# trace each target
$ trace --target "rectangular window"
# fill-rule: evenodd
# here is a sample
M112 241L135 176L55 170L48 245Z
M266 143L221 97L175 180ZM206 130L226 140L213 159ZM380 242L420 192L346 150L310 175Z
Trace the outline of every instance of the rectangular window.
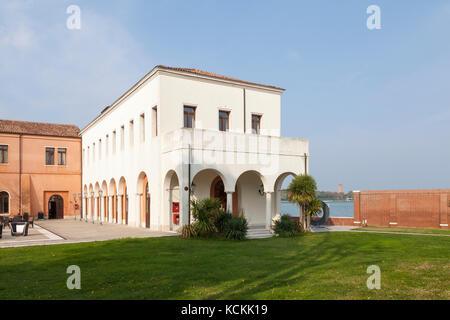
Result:
M152 110L152 122L153 132L153 136L158 136L157 114L157 108L155 105Z
M116 131L113 131L112 146L112 153L115 154L116 152Z
M67 149L65 148L58 148L58 165L66 165L66 155Z
M140 140L141 142L145 142L145 114L141 114L140 117Z
M0 163L8 163L8 145L0 145Z
M184 127L187 128L194 128L195 126L195 107L185 106L184 107Z
M105 146L105 158L109 157L108 156L109 150L109 135L106 135Z
M120 150L123 151L124 149L124 138L125 140L124 133L124 126L121 126L121 135L120 140L121 138L120 143Z
M46 165L53 165L55 164L54 160L55 156L55 148L51 147L47 147L46 150Z
M252 133L256 134L260 134L261 124L261 115L258 115L252 114Z
M103 140L99 139L98 148L99 160L103 159L102 158L102 141Z
M87 154L87 162L89 165L90 161L90 148L88 145Z
M219 130L222 131L228 131L229 127L229 118L230 112L228 111L219 111Z
M130 142L130 146L131 148L134 144L134 122L135 121L131 120L129 126L129 140L130 138L129 144Z

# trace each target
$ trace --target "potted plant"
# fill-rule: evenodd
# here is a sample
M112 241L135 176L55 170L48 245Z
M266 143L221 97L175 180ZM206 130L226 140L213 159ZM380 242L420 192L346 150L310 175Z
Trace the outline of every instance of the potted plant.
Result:
M44 219L44 213L40 211L39 213L38 211L38 220L40 220Z

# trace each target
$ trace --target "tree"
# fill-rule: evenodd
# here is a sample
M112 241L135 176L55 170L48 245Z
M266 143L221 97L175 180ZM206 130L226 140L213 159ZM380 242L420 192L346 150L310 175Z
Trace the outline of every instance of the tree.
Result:
M307 229L306 222L306 216L313 210L309 209L309 205L315 204L315 193L317 189L317 185L315 180L312 176L306 175L297 175L291 182L288 188L288 193L289 201L295 203L299 206L300 210L300 216L299 220L303 225L305 230Z
M320 212L323 204L321 200L317 198L314 198L314 200L306 205L305 209L305 213L307 218L307 228L310 224L311 218L311 216L314 216Z

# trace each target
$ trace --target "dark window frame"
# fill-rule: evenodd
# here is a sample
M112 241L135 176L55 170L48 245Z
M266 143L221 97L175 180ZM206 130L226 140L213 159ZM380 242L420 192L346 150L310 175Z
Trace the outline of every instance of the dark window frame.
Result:
M0 191L0 213L2 214L9 213L9 208L10 196L8 192L4 191ZM6 206L6 210L5 208Z
M230 111L224 110L219 110L219 131L223 131L224 132L229 131L230 113Z
M62 148L57 148L57 155L58 165L61 166L65 166L67 163L67 148L61 147ZM64 155L63 160L65 161L60 161L62 160L61 155Z
M45 150L46 151L45 153L46 165L55 165L55 148L53 147L46 147ZM52 157L50 159L49 155L50 151L52 153ZM51 160L51 163L49 163L49 160Z
M184 128L195 128L196 114L196 107L187 105L184 105L183 110L183 116ZM191 109L192 110L187 110L187 109ZM190 124L191 126L188 125Z
M260 134L261 126L261 121L262 115L254 114L252 114L251 119L252 129L252 133L255 134Z
M5 164L9 163L8 162L8 150L9 146L7 145L0 145L0 163Z

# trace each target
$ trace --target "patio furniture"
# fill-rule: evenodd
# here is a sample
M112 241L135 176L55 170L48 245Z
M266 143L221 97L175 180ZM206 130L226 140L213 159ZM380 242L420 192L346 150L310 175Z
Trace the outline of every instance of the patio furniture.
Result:
M27 222L12 222L8 224L11 230L11 235L14 236L27 236L28 234L28 229L29 223Z
M23 217L20 215L15 215L14 217L13 215L12 222L23 222Z
M34 218L33 216L29 216L26 222L28 222L31 227L34 228Z

